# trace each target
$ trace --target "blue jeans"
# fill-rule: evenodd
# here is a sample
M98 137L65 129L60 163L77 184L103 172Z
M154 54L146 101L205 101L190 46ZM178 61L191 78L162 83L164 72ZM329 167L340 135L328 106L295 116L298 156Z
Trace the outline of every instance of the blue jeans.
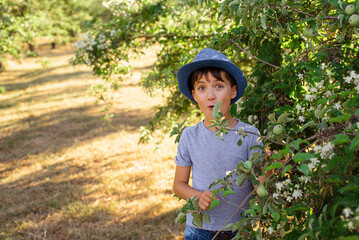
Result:
M211 240L216 236L215 240L223 240L227 239L229 240L233 238L233 237L237 234L230 231L221 231L216 237L217 231L210 231L197 228L186 225L186 228L184 232L184 239L187 240Z

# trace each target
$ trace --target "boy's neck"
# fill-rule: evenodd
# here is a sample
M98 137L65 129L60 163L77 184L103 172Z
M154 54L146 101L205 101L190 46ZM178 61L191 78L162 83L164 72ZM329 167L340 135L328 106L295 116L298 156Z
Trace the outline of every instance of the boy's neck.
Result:
M238 121L232 117L230 117L225 119L229 120L229 123L227 127L230 129L234 128L237 125ZM211 131L215 132L215 127L213 127L209 128L209 126L213 124L212 119L208 120L209 119L205 119L203 122L205 127L209 129Z

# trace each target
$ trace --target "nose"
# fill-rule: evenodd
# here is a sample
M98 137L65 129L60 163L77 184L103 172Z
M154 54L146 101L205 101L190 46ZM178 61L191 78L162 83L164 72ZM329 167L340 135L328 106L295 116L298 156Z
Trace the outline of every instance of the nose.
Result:
M213 88L208 88L207 95L207 99L210 100L214 100L216 97L215 93L215 89Z

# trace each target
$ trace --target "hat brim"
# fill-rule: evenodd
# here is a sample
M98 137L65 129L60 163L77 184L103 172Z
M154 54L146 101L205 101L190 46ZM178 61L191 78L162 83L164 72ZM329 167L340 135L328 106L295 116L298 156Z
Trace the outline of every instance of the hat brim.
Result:
M204 67L217 67L222 69L226 71L232 75L236 82L237 88L237 94L235 98L231 100L231 104L237 101L244 93L247 86L247 80L242 71L235 65L232 62L220 60L209 59L207 60L203 60L189 63L183 66L178 70L177 74L177 78L179 86L180 91L189 99L193 102L196 103L193 97L191 92L188 87L189 78L192 72Z

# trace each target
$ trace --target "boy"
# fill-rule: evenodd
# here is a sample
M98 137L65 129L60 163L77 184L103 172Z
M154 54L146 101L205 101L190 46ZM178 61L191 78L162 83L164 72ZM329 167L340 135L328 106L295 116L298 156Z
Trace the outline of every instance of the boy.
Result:
M233 186L235 193L225 196L219 194L212 199L219 199L220 203L210 211L209 208L213 193L207 188L219 178L224 178L227 172L235 169L239 161L247 161L252 153L249 148L254 145L258 145L257 136L250 134L244 138L241 146L236 145L240 137L236 131L231 131L224 136L224 140L214 136L216 129L208 128L212 123L212 111L215 104L221 102L220 111L229 122L228 127L234 130L242 128L247 131L259 133L256 128L233 118L230 113L230 105L239 99L243 94L247 85L247 81L241 70L224 55L212 49L207 48L200 51L196 56L193 62L185 65L178 70L177 77L180 91L188 98L197 104L206 118L194 126L188 127L183 131L178 147L177 155L175 159L177 165L173 185L174 193L185 200L193 196L199 199L198 203L199 207L210 215L210 224L203 222L203 229L196 228L192 223L192 216L188 213L186 223L185 240L200 239L212 239L226 224L238 222L241 218L238 207L252 191L252 187L248 179L241 187ZM229 231L221 231L218 239L231 239L235 234ZM192 169L193 187L189 185L190 173ZM246 210L249 206L248 201L241 207Z

